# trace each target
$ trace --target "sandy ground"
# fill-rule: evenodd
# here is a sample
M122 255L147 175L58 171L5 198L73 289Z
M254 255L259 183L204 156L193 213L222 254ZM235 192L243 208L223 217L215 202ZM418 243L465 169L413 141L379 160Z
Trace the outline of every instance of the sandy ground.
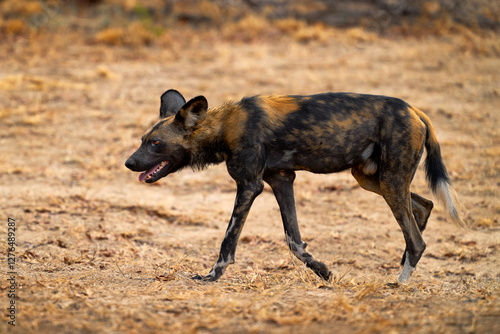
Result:
M171 47L127 48L71 44L69 39L53 43L45 49L18 45L9 46L9 57L0 64L0 206L2 214L1 241L1 332L44 333L142 333L167 332L232 333L240 332L273 333L500 333L500 127L500 59L482 41L459 36L412 38L347 38L340 35L322 42L300 43L288 39L251 44L205 41L186 43L173 40ZM235 186L223 164L197 173L187 169L151 185L142 184L122 164L140 143L140 136L158 118L159 96L168 88L176 88L188 98L204 94L212 107L228 100L261 93L310 94L335 90L398 96L428 113L435 127L445 161L463 205L464 218L471 226L470 232L458 229L447 219L440 205L436 205L424 235L428 247L409 285L392 286L400 270L399 261L404 249L402 234L383 199L360 188L348 171L325 176L299 172L295 186L300 227L309 250L335 273L332 283L323 282L290 255L286 247L278 206L269 188L255 201L242 234L235 262L217 283L191 281L190 276L207 273L215 261L234 202ZM16 221L16 328L8 325L7 217ZM411 189L431 199L421 168Z

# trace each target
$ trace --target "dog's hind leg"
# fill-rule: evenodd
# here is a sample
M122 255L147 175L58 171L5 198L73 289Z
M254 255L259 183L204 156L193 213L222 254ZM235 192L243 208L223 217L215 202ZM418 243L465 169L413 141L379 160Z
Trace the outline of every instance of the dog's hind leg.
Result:
M404 259L403 269L398 279L401 282L407 282L415 269L426 247L419 228L412 213L411 204L411 198L409 190L409 183L407 187L398 182L398 176L381 183L381 188L383 196L393 213L397 221L401 228L406 243L406 247Z
M403 269L398 279L401 282L407 282L415 269L426 247L426 245L422 237L421 228L426 226L422 224L417 224L415 215L413 214L412 201L410 186L418 166L424 148L425 132L419 131L416 127L401 135L413 139L402 142L399 137L390 138L381 149L379 168L379 178L381 194L391 209L402 231L406 244L405 254L403 257ZM421 196L412 196L415 201L421 201Z
M398 279L401 282L407 282L415 269L418 262L424 251L426 246L421 233L425 228L429 216L433 206L432 202L420 196L409 191L409 186L414 173L404 176L398 176L398 172L392 171L385 172L383 176L383 182L380 182L379 174L369 175L365 175L359 168L353 168L352 173L360 185L365 189L376 193L383 196L393 213L402 230L406 244L406 248L402 258L403 269Z
M433 207L433 202L415 193L411 192L412 212L417 223L420 231L422 233L425 229ZM370 191L382 196L380 185L378 171L376 174L368 175L364 173L362 168L356 167L351 170L352 174L362 188L366 190Z
M434 204L429 200L415 193L410 192L411 204L410 208L414 219L418 227L420 238L427 225ZM351 168L351 173L362 188L382 196L385 198L381 188L380 175L380 166L377 167L374 173L368 174L366 172L366 168L362 163L362 165ZM399 165L400 166L406 163L411 163L411 172L406 181L408 185L408 192L409 190L409 186L417 169L419 161L423 151L423 147L416 151L416 155L412 158L406 160L402 160ZM401 265L404 267L406 263L406 257L409 251L407 246L401 259ZM395 173L386 173L389 175L384 179L395 177L398 172L404 175L404 171L399 171ZM397 166L397 163L392 166Z
M411 194L412 204L412 211L419 228L420 232L423 232L425 229L433 207L433 202L417 194L412 192Z
M271 186L279 205L284 227L287 243L294 255L304 263L320 277L328 281L332 275L324 263L316 260L311 254L306 251L307 243L302 241L298 225L295 204L293 186L293 182L295 178L295 172L291 171L281 171L277 172L266 172L263 179Z

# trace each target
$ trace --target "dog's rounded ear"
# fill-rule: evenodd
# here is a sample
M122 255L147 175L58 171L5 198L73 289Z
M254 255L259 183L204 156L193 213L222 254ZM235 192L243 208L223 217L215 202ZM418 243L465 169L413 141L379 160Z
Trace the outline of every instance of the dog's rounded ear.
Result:
M160 120L167 117L176 115L180 109L186 102L183 96L176 90L170 89L163 93L161 97L160 114Z
M175 119L182 124L186 130L190 130L197 124L205 118L208 108L208 103L207 99L203 96L199 96L192 99L185 104L179 111L176 115Z

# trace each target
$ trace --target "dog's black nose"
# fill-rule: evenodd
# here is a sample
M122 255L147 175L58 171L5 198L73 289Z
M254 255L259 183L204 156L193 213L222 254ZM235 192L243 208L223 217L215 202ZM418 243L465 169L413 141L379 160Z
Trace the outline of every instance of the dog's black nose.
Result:
M130 157L126 160L125 165L128 169L133 170L136 168L136 162L134 158Z

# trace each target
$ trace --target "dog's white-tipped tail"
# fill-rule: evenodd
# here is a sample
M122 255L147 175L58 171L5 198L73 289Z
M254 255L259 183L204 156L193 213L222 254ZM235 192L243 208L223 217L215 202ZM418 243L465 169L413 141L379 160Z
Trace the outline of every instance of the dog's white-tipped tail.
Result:
M460 227L467 228L467 224L461 219L459 211L461 206L455 191L451 186L451 182L442 158L438 141L433 127L428 117L423 112L416 108L412 107L412 109L426 126L427 130L427 135L425 145L427 153L425 164L426 177L433 193L441 203L442 203L455 224Z
M457 193L446 180L441 179L438 182L434 193L438 200L438 201L442 203L445 209L456 225L462 228L468 228L467 224L463 221L460 215L459 211L461 208Z

